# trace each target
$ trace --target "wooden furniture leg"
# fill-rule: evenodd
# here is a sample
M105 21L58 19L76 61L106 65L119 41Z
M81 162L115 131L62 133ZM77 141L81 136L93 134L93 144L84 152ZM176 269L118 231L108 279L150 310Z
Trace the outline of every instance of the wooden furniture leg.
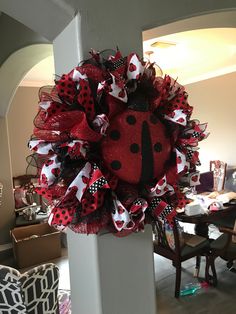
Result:
M209 232L208 228L208 224L206 223L200 223L195 225L195 234L203 237L208 238L208 232ZM197 256L196 259L196 264L193 276L196 277L200 276L199 275L201 262L201 256Z
M178 298L179 298L180 294L180 290L181 278L181 263L177 263L176 266L176 274L175 289L175 297Z

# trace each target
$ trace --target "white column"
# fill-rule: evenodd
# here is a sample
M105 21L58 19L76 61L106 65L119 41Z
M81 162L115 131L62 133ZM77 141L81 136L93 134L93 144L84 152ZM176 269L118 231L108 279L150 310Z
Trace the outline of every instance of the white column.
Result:
M69 230L67 234L69 257L70 273L72 300L72 313L89 314L155 314L155 294L152 239L151 226L146 226L144 233L137 233L124 238L118 238L111 234L107 234L99 236L93 235L84 235L76 234Z
M133 234L124 238L118 238L111 234L98 235L86 235L76 234L68 230L68 247L72 301L72 313L77 314L156 314L153 255L151 226L146 226L144 233ZM58 37L54 40L54 50L56 74L66 73L76 66L83 57L83 50L80 41L80 17L76 16L74 19ZM134 47L129 48L134 52Z

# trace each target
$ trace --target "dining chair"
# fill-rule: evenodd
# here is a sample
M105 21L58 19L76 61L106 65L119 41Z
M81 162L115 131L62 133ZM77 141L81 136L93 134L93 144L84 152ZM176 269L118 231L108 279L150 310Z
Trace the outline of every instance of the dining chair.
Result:
M231 216L225 218L219 221L215 221L214 223L218 228L221 233L216 239L210 242L210 252L208 262L209 263L206 268L208 268L211 263L214 263L215 259L219 257L226 261L228 269L234 269L233 266L234 260L236 260L236 224L235 215L231 215ZM215 286L217 283L217 277L215 274Z
M22 274L17 270L8 266L0 265L0 313L10 313L33 314L37 314L41 313L48 314L58 314L59 312L58 296L59 274L59 267L52 263L48 263L33 268L27 271Z
M214 184L213 187L214 191L222 191L224 188L226 173L227 163L224 162L219 160L211 160L210 163L210 171L213 171Z
M153 225L153 230L155 237L153 244L153 249L155 253L164 257L172 261L173 266L176 268L175 289L175 296L177 299L180 295L181 274L182 262L183 262L194 257L204 255L208 260L209 241L204 237L202 242L195 246L191 246L185 243L186 239L189 234L181 232L179 226L177 219L173 219L173 225L171 226L167 225L166 221L159 218ZM207 263L208 268L208 272L212 266L214 270L214 264L210 264L215 262L213 259ZM199 239L199 237L195 235L190 235L192 240ZM211 279L210 276L207 276L208 279Z

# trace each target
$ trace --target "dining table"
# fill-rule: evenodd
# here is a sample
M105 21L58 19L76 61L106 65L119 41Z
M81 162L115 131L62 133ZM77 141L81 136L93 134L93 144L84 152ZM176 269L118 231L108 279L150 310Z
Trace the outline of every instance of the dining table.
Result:
M236 218L236 201L234 200L233 200L223 205L222 208L216 211L208 211L207 213L194 215L189 215L185 214L185 212L177 214L177 219L182 222L195 224L195 233L198 235L208 238L208 231L209 233L208 226L211 224L222 227L233 227L232 223L233 224Z
M213 224L218 227L221 227L233 229L235 224L236 218L236 200L234 199L229 202L224 204L219 210L215 211L210 211L210 210L203 214L191 215L187 215L185 212L177 214L177 219L184 223L190 223L195 224L195 234L206 238L212 241L209 237L209 225ZM194 277L198 277L201 261L201 257L197 256L195 269L194 273Z

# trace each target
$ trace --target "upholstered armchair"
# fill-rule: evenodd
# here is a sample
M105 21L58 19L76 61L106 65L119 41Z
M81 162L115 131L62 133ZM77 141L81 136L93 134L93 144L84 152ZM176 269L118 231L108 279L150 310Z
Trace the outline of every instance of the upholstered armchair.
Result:
M6 266L0 265L0 313L7 314L57 314L59 313L58 296L59 274L59 268L54 264L48 263L31 269L22 274L16 269Z

